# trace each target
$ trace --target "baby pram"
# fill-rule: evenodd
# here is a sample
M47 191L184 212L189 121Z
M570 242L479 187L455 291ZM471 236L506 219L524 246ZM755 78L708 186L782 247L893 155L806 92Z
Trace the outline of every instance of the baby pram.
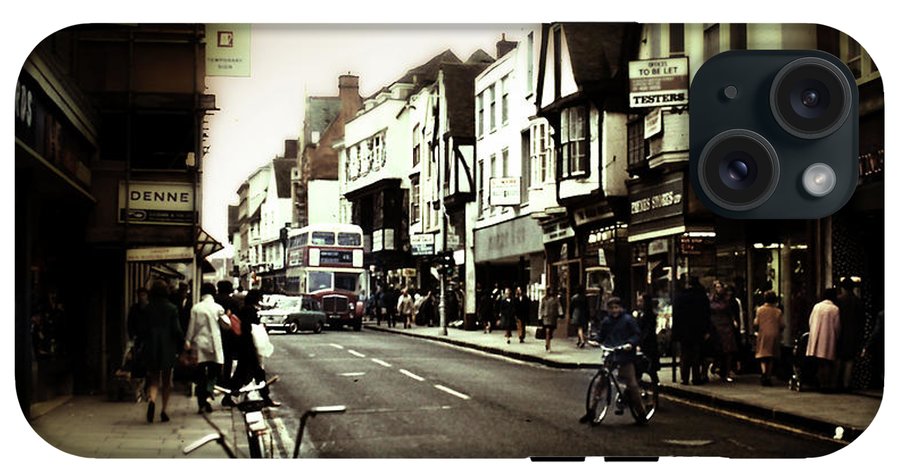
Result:
M794 342L792 353L793 373L789 383L789 389L796 391L805 391L815 386L816 366L815 358L806 355L806 352L809 339L809 331L799 336Z

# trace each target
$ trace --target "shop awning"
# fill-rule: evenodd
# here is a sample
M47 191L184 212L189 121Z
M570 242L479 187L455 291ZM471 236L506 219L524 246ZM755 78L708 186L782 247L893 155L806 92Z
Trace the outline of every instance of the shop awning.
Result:
M198 232L195 251L198 259L203 260L210 255L224 249L224 246L205 231L202 228L198 227L197 234Z

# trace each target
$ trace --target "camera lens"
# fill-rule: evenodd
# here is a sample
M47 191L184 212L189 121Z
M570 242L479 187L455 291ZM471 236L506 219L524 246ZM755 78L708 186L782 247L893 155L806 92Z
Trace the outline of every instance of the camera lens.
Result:
M775 119L786 131L795 136L806 139L815 139L825 137L841 127L849 115L852 98L849 80L837 66L821 58L810 57L795 60L785 66L775 75L770 94L770 103Z
M808 89L802 92L801 101L803 105L807 107L814 108L818 104L819 98L819 94L816 90L812 89Z
M700 187L707 197L717 205L727 210L742 211L752 209L766 201L774 191L778 181L780 168L775 150L764 137L752 131L741 129L734 129L720 133L707 143L700 155L697 167Z

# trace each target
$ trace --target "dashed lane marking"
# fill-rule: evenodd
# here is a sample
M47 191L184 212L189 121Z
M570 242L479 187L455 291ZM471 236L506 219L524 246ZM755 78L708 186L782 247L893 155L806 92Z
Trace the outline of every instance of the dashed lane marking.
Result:
M348 350L348 354L349 352L350 354L361 358L365 358L366 357L365 354L360 353L354 350Z
M392 367L392 365L382 360L376 358L372 358L371 360L376 363L382 366L387 367Z
M345 373L341 373L337 375L342 376L349 377L356 376L361 376L365 375L365 372L347 372Z
M469 400L471 397L465 394L464 394L442 385L434 385L435 388L455 396L464 400Z
M417 375L404 369L400 369L399 372L409 377L421 382L425 380L424 378Z
M338 349L344 350L344 347L338 344L332 343L331 343L329 345Z

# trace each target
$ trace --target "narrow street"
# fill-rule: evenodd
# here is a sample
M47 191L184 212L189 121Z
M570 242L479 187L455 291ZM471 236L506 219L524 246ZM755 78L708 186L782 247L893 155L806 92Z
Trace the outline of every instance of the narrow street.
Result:
M580 424L585 388L592 374L590 370L559 370L413 338L372 332L327 331L322 334L272 335L276 350L267 366L269 374L281 377L272 392L285 405L272 411L292 439L295 435L301 413L312 406L347 405L347 413L310 418L302 445L301 457L370 458L374 457L421 458L465 457L518 458L533 456L677 456L698 455L743 458L774 457L813 457L833 453L843 445L760 427L663 399L659 411L648 427L635 426L629 414L609 416L598 428ZM293 440L282 444L291 452Z

